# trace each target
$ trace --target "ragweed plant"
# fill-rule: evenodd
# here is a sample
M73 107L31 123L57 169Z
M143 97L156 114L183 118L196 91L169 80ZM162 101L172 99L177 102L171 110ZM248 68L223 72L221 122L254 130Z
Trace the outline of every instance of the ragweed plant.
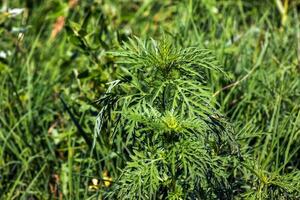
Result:
M233 160L237 157L234 153L234 142L231 136L230 127L215 107L216 103L207 84L207 80L211 71L223 72L218 65L210 51L195 47L179 48L166 39L159 42L152 40L142 40L135 38L124 44L122 50L112 53L117 59L117 64L121 71L119 80L112 82L108 92L101 99L102 109L97 120L97 134L109 134L110 141L127 161L111 191L106 195L113 199L196 199L231 198L233 190L228 182Z

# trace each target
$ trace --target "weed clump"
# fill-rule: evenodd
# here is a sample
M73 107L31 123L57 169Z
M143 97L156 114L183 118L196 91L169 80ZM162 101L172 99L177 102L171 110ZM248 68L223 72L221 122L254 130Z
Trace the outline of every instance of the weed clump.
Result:
M142 40L135 38L124 44L123 49L112 54L118 58L117 62L121 69L121 78L106 95L117 98L112 106L106 107L107 110L99 114L98 123L102 125L108 121L113 125L109 132L114 144L118 142L117 146L122 146L122 151L127 160L116 183L108 194L110 198L125 199L139 198L146 199L188 199L193 198L206 199L228 197L232 196L233 190L228 182L230 167L237 158L236 146L227 123L215 107L216 103L206 81L211 70L223 73L216 63L210 51L196 47L178 48L166 39L160 41L150 40ZM105 130L104 126L100 126L98 132Z

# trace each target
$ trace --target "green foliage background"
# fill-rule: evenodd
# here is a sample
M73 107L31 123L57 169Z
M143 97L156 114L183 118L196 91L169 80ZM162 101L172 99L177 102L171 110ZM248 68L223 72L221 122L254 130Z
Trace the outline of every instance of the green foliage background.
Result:
M223 114L222 118L227 121L244 162L231 164L238 167L228 172L233 199L299 199L300 187L300 134L300 32L299 15L300 5L299 1L273 0L260 1L232 0L221 1L213 0L168 0L164 1L154 0L135 1L123 0L94 0L80 1L73 7L68 1L58 0L45 1L31 0L2 0L0 18L0 199L100 199L105 194L110 192L126 162L122 153L128 147L120 139L116 142L112 142L110 137L104 133L99 137L94 130L95 121L103 106L98 102L105 102L108 107L115 101L114 97L104 93L111 90L109 83L122 76L116 54L110 53L118 51L133 35L144 39L153 38L160 41L166 35L171 38L172 45L179 49L194 47L211 50L217 61L213 66L220 66L226 75L217 70L205 73L205 88L211 92L209 98L215 98L213 105ZM54 37L50 37L58 17L63 17L65 22L63 29ZM104 187L103 174L107 170L113 181L110 187ZM92 191L88 188L93 178L99 178L101 186ZM24 8L22 13L14 15L12 8ZM141 117L127 113L131 117ZM242 162L234 159L230 162ZM114 124L104 124L108 127Z

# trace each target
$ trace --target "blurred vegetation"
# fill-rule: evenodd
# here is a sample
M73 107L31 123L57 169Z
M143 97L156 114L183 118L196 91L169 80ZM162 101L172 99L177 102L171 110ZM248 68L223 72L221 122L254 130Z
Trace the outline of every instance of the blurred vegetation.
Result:
M172 38L174 45L182 48L193 46L210 49L227 75L213 71L207 74L206 85L213 91L216 101L215 105L225 117L233 130L233 136L240 148L240 153L244 160L242 165L230 171L232 198L239 199L300 199L300 193L300 42L300 2L295 0L228 0L224 1L210 0L141 0L137 1L123 0L53 0L49 1L27 0L1 0L0 17L0 199L100 199L113 188L125 163L120 146L109 143L110 138L105 135L97 135L94 130L96 118L102 107L100 103L111 83L122 75L115 57L111 52L116 51L133 36L160 40L165 35Z

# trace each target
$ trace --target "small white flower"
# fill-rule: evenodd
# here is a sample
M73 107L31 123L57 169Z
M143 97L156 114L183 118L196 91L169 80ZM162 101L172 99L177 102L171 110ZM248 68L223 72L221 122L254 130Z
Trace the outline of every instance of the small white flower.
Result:
M98 186L99 182L98 179L94 178L92 179L92 183L94 186Z
M2 51L0 51L0 58L6 58L7 56L6 52Z
M4 59L11 55L11 51L0 51L0 58L4 58Z
M24 8L12 8L14 9L9 9L8 12L12 17L14 17L21 14L24 10Z

